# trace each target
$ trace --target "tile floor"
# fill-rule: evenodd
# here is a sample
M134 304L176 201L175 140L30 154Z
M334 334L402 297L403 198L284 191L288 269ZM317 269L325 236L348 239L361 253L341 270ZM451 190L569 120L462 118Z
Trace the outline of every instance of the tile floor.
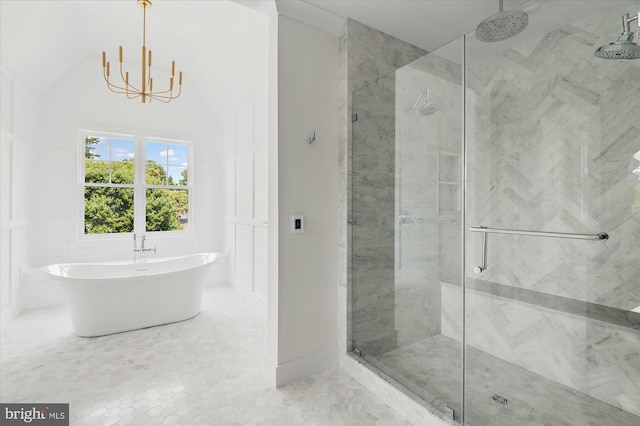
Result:
M580 392L474 348L467 347L466 410L465 423L470 426L548 426L640 426L640 417ZM371 359L372 364L385 373L390 375L434 407L448 406L460 414L461 396L461 346L459 342L442 335L437 335L411 345L403 347ZM508 399L507 405L501 405L491 398L497 394Z
M266 307L250 295L225 287L206 289L201 315L184 322L97 338L81 338L72 334L70 320L65 306L38 309L25 312L4 328L0 344L0 401L5 402L70 403L70 425L271 425L278 426L319 425L411 425L408 421L374 396L339 368L275 389L268 383L263 370L266 341Z

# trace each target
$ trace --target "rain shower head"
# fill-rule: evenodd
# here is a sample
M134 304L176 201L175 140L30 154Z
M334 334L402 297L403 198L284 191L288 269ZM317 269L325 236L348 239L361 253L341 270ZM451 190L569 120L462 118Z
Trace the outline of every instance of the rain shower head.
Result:
M487 42L496 42L505 40L516 35L525 29L528 24L528 16L526 12L517 10L512 10L503 12L503 0L499 0L499 13L491 16L482 21L476 28L476 36L480 41Z
M599 47L594 53L595 56L602 59L623 59L627 60L640 58L640 47L633 40L634 34L630 29L630 23L637 20L640 24L640 13L639 11L636 17L630 18L630 14L626 14L622 16L623 26L623 32L616 41L605 46ZM638 27L638 35L640 38L640 25Z

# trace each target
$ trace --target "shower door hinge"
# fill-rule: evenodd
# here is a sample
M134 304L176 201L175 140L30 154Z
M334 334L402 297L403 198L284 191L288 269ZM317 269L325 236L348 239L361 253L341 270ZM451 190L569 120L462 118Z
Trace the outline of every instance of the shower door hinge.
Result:
M445 405L443 409L444 413L446 417L452 420L455 420L455 411L454 409L450 407Z
M354 122L358 120L358 115L357 113L353 113L352 116L352 122Z

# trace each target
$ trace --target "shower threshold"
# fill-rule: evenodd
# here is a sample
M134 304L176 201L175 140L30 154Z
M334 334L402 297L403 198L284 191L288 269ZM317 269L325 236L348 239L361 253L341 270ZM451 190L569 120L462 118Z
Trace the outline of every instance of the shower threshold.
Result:
M467 346L465 425L470 426L536 426L540 425L569 426L640 426L640 417L564 385L476 349ZM400 384L400 388L444 418L449 410L455 411L455 423L460 424L461 403L461 351L460 342L442 335L437 335L421 341L377 356L364 356L364 360L385 377Z

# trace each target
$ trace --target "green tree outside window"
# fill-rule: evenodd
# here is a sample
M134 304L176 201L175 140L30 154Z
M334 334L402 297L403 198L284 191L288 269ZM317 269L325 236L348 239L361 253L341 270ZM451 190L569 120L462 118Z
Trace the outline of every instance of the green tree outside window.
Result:
M95 152L101 142L100 138L88 135L85 139L85 182L84 197L84 234L126 233L134 231L134 190L135 160L127 157L121 161L115 161L107 156ZM187 189L177 190L161 188L147 188L145 192L146 231L170 231L186 229L186 219L188 212L188 193ZM174 185L172 177L167 175L166 169L153 161L147 161L145 171L147 185ZM182 173L179 185L188 185L188 172L186 168Z

